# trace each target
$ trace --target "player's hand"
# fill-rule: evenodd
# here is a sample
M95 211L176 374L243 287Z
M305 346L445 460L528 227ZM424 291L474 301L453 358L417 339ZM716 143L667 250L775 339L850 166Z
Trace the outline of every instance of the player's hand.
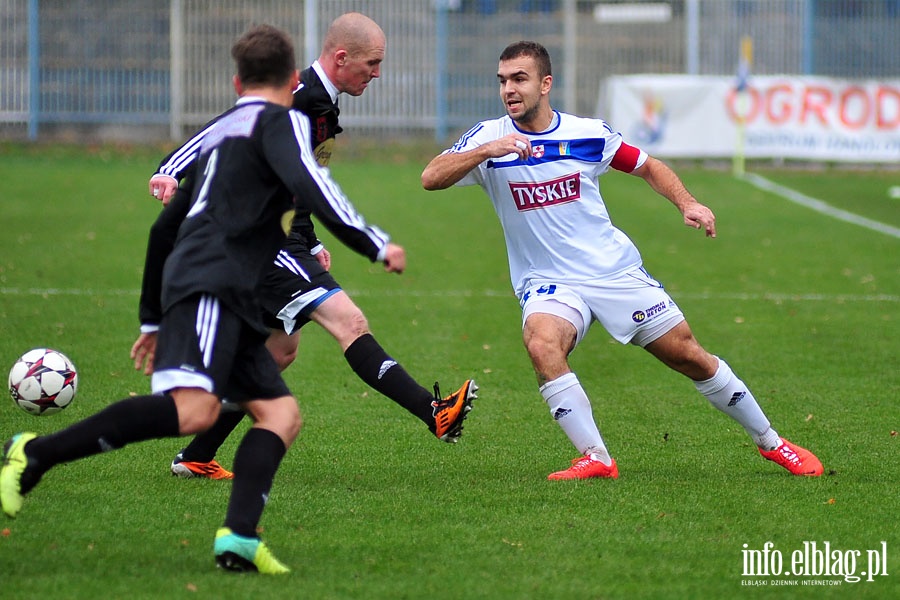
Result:
M178 183L176 179L168 175L156 174L150 179L148 187L151 195L162 202L164 206L168 204L178 187Z
M320 265L327 271L329 271L331 266L331 257L330 253L327 249L323 247L321 251L314 256Z
M133 345L131 351L130 356L134 361L134 366L135 370L142 370L145 375L151 375L153 372L153 364L157 342L157 332L150 333L141 333Z
M517 154L523 161L532 155L532 150L530 140L522 134L513 133L498 139L486 145L492 157L497 158L511 154Z
M704 229L707 237L716 238L715 216L709 208L698 202L693 202L685 207L683 214L685 225L697 229Z
M388 243L384 259L384 264L386 272L402 273L406 267L406 261L405 250L400 246L392 243Z

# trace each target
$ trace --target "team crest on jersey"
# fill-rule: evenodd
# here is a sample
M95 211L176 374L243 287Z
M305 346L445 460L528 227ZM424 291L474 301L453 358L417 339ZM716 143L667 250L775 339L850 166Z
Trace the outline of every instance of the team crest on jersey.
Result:
M508 182L511 194L519 211L528 211L566 203L579 200L581 196L580 191L580 178L578 173L572 173L565 176L542 182Z
M316 129L315 136L317 142L322 142L328 138L328 121L326 116L319 116L316 120Z
M542 158L545 153L545 148L543 144L539 145L532 146L532 156L535 158Z

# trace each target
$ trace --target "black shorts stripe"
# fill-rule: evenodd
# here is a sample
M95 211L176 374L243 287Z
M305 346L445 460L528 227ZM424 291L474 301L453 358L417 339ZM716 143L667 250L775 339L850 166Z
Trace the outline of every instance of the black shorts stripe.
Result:
M202 355L203 364L207 367L211 364L212 358L212 352L215 345L216 336L220 311L219 306L218 299L205 294L201 296L198 307L196 329Z

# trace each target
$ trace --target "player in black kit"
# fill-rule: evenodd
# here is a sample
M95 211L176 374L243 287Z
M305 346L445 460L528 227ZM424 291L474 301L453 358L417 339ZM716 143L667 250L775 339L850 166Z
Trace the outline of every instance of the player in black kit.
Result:
M217 121L216 129L201 142L191 205L163 271L161 313L152 382L153 394L124 399L63 430L49 435L18 433L4 445L0 478L0 505L9 518L18 515L26 495L52 467L143 440L195 434L210 427L219 415L222 396L240 405L255 421L235 452L233 484L224 523L215 536L214 555L221 568L277 574L288 572L258 537L257 528L281 459L296 437L301 425L299 410L265 344L269 332L262 321L257 289L284 241L282 216L296 205L309 209L344 243L371 260L382 261L389 272L403 272L406 252L378 228L367 225L325 170L318 165L312 155L308 119L289 108L298 77L291 38L276 28L263 25L246 32L231 49L238 69L234 82L240 100Z
M298 208L287 240L259 290L265 321L272 331L267 344L280 368L287 368L296 357L300 328L311 320L318 322L338 341L351 368L366 383L420 419L439 440L457 442L478 386L469 379L454 393L442 399L436 385L434 395L418 383L383 349L369 331L365 316L329 273L330 255L316 237L309 210ZM340 133L338 94L362 95L370 80L379 76L385 48L385 35L376 23L360 13L347 13L336 19L329 28L319 59L301 73L300 84L293 95L293 107L309 118L313 152L319 165L328 166L336 134ZM153 332L159 319L157 281L177 228L187 211L197 152L203 138L216 130L215 119L162 161L149 186L151 193L168 204L151 230L141 304L141 334L132 351L138 369L154 344ZM244 417L241 412L223 411L214 427L194 438L175 458L170 467L173 473L184 477L231 478L231 474L214 459L217 450Z

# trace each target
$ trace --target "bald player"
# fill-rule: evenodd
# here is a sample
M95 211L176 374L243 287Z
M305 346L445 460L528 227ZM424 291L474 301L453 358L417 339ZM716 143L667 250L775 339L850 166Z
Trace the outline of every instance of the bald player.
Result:
M266 312L264 319L271 332L266 344L282 371L296 359L301 327L313 320L334 336L351 368L364 382L420 419L439 440L456 443L478 386L469 379L454 393L442 399L436 385L433 393L416 382L380 345L369 330L366 317L329 272L330 254L316 237L309 211L299 208L292 219L290 233L260 289L260 300ZM352 12L337 17L327 30L320 57L301 73L299 85L294 92L292 107L309 119L313 152L319 165L328 166L336 135L341 132L338 101L341 93L360 97L373 79L379 78L386 47L385 34L377 23L363 14ZM213 120L162 161L149 183L150 193L167 205L152 228L141 300L141 335L131 351L137 367L149 364L155 341L154 329L160 318L158 287L162 266L188 208L195 163L202 141L218 124ZM170 467L174 475L229 480L233 475L213 459L218 449L244 416L239 412L223 412L215 426L194 438L189 445L177 454Z

